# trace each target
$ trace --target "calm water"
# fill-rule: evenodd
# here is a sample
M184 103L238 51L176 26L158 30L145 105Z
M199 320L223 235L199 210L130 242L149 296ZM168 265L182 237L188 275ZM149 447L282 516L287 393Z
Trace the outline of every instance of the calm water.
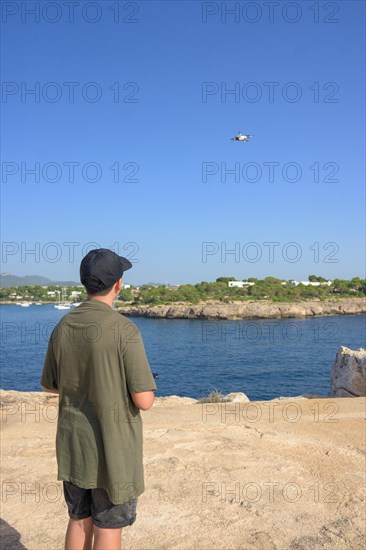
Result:
M292 396L304 393L330 394L330 372L338 349L342 345L355 349L366 345L366 315L318 317L305 320L214 321L149 319L137 318L131 319L140 327L151 369L159 374L157 395L178 395L198 398L216 389L225 393L242 390L252 400L272 399L278 396ZM24 391L40 391L39 382L49 335L55 325L66 312L56 310L52 305L32 306L25 308L13 305L1 305L1 361L2 365L0 388Z

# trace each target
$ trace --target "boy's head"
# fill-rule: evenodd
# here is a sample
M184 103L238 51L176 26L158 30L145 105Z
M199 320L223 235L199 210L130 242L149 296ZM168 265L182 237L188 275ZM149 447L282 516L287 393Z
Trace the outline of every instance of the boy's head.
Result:
M82 259L80 266L80 278L81 282L85 287L89 296L104 296L110 293L116 282L120 280L124 272L132 267L131 262L125 258L108 249L101 248L92 250Z

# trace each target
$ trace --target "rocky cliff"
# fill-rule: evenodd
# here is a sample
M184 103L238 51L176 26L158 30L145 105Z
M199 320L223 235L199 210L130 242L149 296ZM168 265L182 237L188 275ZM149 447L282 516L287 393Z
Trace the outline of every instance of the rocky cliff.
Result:
M337 353L336 359L331 372L331 387L332 395L339 397L351 397L366 396L366 350L362 348L356 350L352 350L346 347L342 346Z
M324 301L314 300L304 301L293 303L264 301L252 301L225 303L212 301L199 303L195 305L181 302L167 305L157 305L125 306L118 309L123 315L155 318L188 319L228 319L232 320L249 319L301 318L322 315L332 315L366 313L366 298L357 298L353 299L343 298L343 299Z

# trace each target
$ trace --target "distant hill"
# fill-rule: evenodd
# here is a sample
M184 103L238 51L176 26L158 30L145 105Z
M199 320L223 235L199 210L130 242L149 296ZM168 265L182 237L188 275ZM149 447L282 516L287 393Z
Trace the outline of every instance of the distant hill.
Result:
M13 274L9 273L2 273L0 276L0 287L5 288L23 286L28 286L36 285L47 286L56 285L68 287L69 286L79 286L82 284L80 282L70 281L53 281L45 277L36 275L17 276Z

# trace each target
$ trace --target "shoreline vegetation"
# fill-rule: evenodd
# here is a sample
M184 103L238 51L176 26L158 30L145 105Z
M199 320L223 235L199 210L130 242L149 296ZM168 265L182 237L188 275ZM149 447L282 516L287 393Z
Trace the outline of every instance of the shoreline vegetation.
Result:
M156 283L149 283L138 286L129 285L125 284L119 296L119 302L137 305L162 305L170 303L185 302L195 304L205 301L219 301L223 303L229 303L233 301L262 300L271 300L277 302L294 302L311 299L326 300L335 297L357 298L366 297L366 279L355 277L350 280L337 279L327 280L323 277L309 274L308 281L285 280L269 276L263 279L251 278L241 281L231 277L219 277L213 282L202 281L195 284L179 284L175 285ZM0 302L16 303L20 300L31 300L37 302L47 302L51 303L57 299L57 296L62 290L67 301L78 301L87 299L86 290L82 285L62 286L56 284L45 286L37 285L9 286L2 280L0 288Z

